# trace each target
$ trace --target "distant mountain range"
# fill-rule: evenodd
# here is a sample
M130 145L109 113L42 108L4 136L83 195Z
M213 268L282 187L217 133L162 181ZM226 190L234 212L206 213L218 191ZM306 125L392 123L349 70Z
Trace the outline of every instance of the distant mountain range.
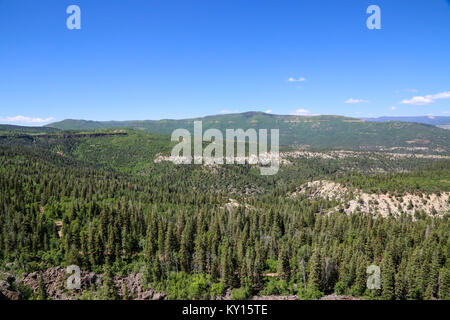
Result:
M401 122L410 122L426 124L438 126L445 126L449 127L450 125L450 116L426 116L404 117L393 117L383 116L385 117L371 118L362 118L362 120L380 122L398 121Z
M48 127L45 127L21 126L4 124L0 124L0 133L5 132L25 133L30 134L37 133L46 133L57 132L61 130L57 128Z
M277 115L260 112L248 112L236 114L216 115L199 118L175 120L110 121L100 121L78 120L69 119L47 125L47 127L56 128L62 130L91 130L113 128L133 129L158 134L170 135L175 129L184 128L193 131L193 121L202 119L204 131L210 128L216 128L224 132L226 128L235 129L241 128L246 129L250 128L259 129L280 129L280 144L287 146L301 146L322 149L340 149L385 150L399 148L430 150L439 149L450 151L450 131L426 124L386 120L370 121L340 116L326 115L314 116Z

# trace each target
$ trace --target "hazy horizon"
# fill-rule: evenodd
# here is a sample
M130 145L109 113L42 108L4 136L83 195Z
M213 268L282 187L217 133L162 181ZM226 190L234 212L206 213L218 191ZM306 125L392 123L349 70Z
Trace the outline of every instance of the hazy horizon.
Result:
M358 119L368 119L391 118L427 118L431 119L440 118L446 118L450 119L450 116L443 115L443 116L426 115L414 116L403 115L395 116L391 116L387 115L374 117L353 117L344 115L334 114L317 114L305 115L285 114L281 114L269 113L262 111L244 111L242 112L222 114L210 114L197 116L186 118L169 118L147 119L126 119L122 120L110 119L105 120L89 119L77 119L71 118L55 119L45 123L40 124L38 123L23 123L17 124L5 122L0 121L0 124L5 125L13 125L33 127L43 127L53 123L55 123L66 120L84 121L103 122L116 122L139 121L149 121L172 120L178 120L195 119L208 117L215 116L223 116L235 114L256 113L262 113L275 116L286 116L309 117L329 116L348 117Z

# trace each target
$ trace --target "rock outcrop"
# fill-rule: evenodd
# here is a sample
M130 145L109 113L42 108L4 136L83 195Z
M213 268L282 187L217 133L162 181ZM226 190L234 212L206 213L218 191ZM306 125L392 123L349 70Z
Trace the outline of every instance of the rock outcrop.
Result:
M0 274L0 300L19 300L20 296L20 293L13 288L13 284L16 278L12 275L7 273L2 273L4 274Z
M39 278L41 274L48 298L54 300L68 300L79 299L81 294L87 290L91 290L94 294L98 294L102 287L102 275L84 271L81 272L81 286L80 290L74 289L68 289L66 282L69 276L64 268L58 267L47 269L41 273L37 272L28 273L22 276L21 282L31 287L34 292L37 292L39 288ZM167 298L165 294L152 289L144 288L143 281L143 273L129 274L125 277L115 276L114 281L119 297L123 297L123 292L124 284L126 284L128 295L131 299L140 300L163 300Z
M442 192L438 194L412 194L408 193L401 196L392 195L388 193L384 194L367 193L357 189L350 189L339 183L325 180L309 182L297 188L297 190L288 196L294 198L300 195L304 195L312 199L316 199L321 198L331 200L337 200L343 204L332 209L328 212L342 211L348 214L356 212L371 214L379 214L384 217L391 215L398 216L404 213L413 216L418 211L423 212L431 216L440 216L450 212L450 192Z

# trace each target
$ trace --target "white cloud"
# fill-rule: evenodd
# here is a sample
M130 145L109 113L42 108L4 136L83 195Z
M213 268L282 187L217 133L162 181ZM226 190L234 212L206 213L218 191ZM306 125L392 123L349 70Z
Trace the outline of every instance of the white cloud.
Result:
M296 110L290 114L294 115L305 115L309 114L309 111L305 109L298 109Z
M54 120L56 119L52 117L44 118L33 118L20 115L12 117L0 117L0 121L4 122L19 123L36 123L36 124L49 122Z
M420 96L416 96L410 99L405 99L400 102L400 104L421 105L426 105L432 103L433 103L437 100L444 99L450 99L450 91L446 91L448 92L437 93L439 94Z
M296 79L292 77L291 76L288 80L288 82L303 82L307 80L303 77L299 77L301 78Z
M410 99L406 99L400 102L400 104L404 104L421 105L425 105L431 103L435 101L430 97L424 96L417 96Z
M354 104L365 103L369 102L369 101L361 99L355 99L351 98L346 101L344 102L347 104Z
M269 109L264 112L266 113L272 113L272 111L273 110Z
M390 109L392 110L396 110L398 108L394 106L391 106Z
M437 94L432 96L434 100L445 99L449 99L450 97L450 91L446 92L445 92Z

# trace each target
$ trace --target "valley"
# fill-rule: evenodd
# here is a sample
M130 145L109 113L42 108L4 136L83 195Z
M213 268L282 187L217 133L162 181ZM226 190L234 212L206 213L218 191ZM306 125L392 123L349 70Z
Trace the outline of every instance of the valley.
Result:
M256 114L211 117L210 122L224 128L231 121L251 127L257 122L276 121L281 125L291 126L280 149L280 170L275 176L261 176L258 164L232 165L184 165L173 163L170 153L174 143L167 134L172 125L163 128L161 123L145 128L146 121L138 128L121 124L116 127L88 122L71 123L71 128L35 128L4 126L0 127L0 296L15 299L266 299L274 298L317 299L450 299L449 233L450 193L450 131L424 125L392 123L388 124L392 138L386 138L386 125L338 120L295 117L286 118ZM67 289L65 267L76 264L82 271L82 287L78 290ZM382 289L370 290L366 287L366 270L369 265L380 265ZM346 141L335 137L347 134L347 129L352 132ZM296 133L303 130L315 132L304 136ZM334 132L333 145L327 132Z

